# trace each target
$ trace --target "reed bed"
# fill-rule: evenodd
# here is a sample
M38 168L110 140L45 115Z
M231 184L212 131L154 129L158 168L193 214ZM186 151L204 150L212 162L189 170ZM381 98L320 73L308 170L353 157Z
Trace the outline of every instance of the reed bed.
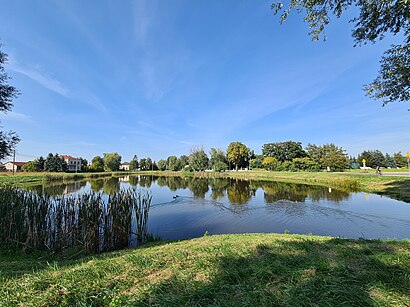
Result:
M7 246L23 248L25 250L49 250L55 252L60 252L75 247L87 252L99 252L123 248L132 245L139 245L145 243L147 239L147 227L148 215L152 197L150 193L129 189L120 191L108 197L102 193L90 192L84 194L56 197L52 197L25 190L8 187L2 187L0 191L0 246Z

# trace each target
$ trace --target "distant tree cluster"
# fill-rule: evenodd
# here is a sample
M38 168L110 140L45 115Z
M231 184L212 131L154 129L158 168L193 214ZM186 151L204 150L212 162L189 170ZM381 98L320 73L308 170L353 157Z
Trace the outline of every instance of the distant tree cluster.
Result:
M262 148L262 155L258 155L244 144L240 142L233 142L229 144L226 152L221 149L211 148L209 155L202 148L192 149L189 157L183 156L179 158L175 156L170 156L165 160L158 160L158 169L161 171L202 171L206 170L223 171L230 169L238 170L240 168L263 168L268 170L281 171L317 171L329 169L332 171L342 171L348 168L349 160L345 150L333 144L327 144L320 146L309 144L304 150L300 142L288 141L286 142L277 142L264 144ZM179 162L182 160L186 161L183 163Z
M41 156L33 161L31 161L27 163L23 166L23 170L25 171L36 172L43 172L41 171L50 172L67 172L68 170L68 166L64 159L57 154L57 153L53 155L52 153L49 153L45 160L42 156Z
M343 171L349 168L353 169L362 167L362 160L366 159L366 166L374 168L378 166L394 168L407 166L407 159L400 151L392 155L376 150L366 150L356 157L349 157L344 149L331 143L322 145L308 144L304 149L301 142L287 141L267 143L262 146L262 154L258 155L244 144L240 142L231 142L226 151L212 147L208 155L202 147L191 149L190 156L182 155L178 157L174 155L169 156L165 159L161 159L156 162L149 157L138 159L136 154L128 164L130 171L147 171L196 172L208 170L219 172L229 170L237 170L246 168L255 169L263 169L275 171L289 171L294 172L301 171L314 172L326 170L335 171ZM120 170L121 161L122 157L118 153L114 152L93 157L89 166L86 159L81 159L82 170L92 172L110 172ZM50 154L45 159L41 157L24 165L22 170L34 172L46 171L53 172L65 172L68 168L66 162L57 154Z
M333 144L325 144L321 146L310 144L304 149L302 147L301 142L287 141L285 142L265 143L262 148L262 157L257 157L252 161L255 166L260 166L261 163L265 169L280 171L311 171L313 172L328 169L332 171L342 171L348 167L348 158L344 149Z
M395 153L391 155L387 153L383 154L380 150L366 150L359 154L357 158L350 157L350 161L349 166L351 168L358 168L363 165L363 160L366 160L366 166L374 168L378 167L395 168L401 168L407 166L407 158L400 152Z

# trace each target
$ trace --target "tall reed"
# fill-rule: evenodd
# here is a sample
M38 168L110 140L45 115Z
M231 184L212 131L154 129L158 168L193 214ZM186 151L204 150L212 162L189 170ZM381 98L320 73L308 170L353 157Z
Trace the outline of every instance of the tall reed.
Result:
M27 250L48 250L59 252L74 247L78 247L85 251L94 252L111 250L129 246L131 242L136 240L137 244L143 244L147 239L147 228L148 214L151 203L152 196L147 192L138 191L134 189L123 190L109 196L102 193L90 192L84 194L54 197L38 194L34 192L10 187L1 187L0 192L0 245L7 246L21 247Z

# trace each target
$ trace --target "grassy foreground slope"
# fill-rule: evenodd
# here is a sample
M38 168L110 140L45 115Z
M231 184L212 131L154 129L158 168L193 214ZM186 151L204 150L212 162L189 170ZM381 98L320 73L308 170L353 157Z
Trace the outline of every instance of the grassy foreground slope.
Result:
M75 260L51 260L36 254L18 256L14 253L0 252L0 305L49 306L57 305L70 306L100 305L119 306L127 305L144 306L154 305L163 306L269 306L276 305L311 306L315 305L326 306L344 305L349 306L385 305L392 306L408 306L410 302L410 241L358 241L323 237L292 235L253 234L249 235L231 235L209 236L185 241L152 243L133 250L126 250Z

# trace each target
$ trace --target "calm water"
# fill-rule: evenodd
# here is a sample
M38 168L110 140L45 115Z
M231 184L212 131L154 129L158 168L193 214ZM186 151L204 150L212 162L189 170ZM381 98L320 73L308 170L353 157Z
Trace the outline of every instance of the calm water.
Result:
M303 234L326 235L348 238L395 238L399 239L410 238L410 204L377 195L358 192L346 192L328 188L286 183L221 179L202 179L171 177L140 176L136 177L127 176L120 178L108 178L95 180L76 182L70 184L49 186L37 186L32 189L54 196L73 193L81 193L91 190L110 194L131 186L152 191L152 206L149 213L148 232L163 239L182 239L202 236L206 231L210 234L245 233L282 233L286 231Z

